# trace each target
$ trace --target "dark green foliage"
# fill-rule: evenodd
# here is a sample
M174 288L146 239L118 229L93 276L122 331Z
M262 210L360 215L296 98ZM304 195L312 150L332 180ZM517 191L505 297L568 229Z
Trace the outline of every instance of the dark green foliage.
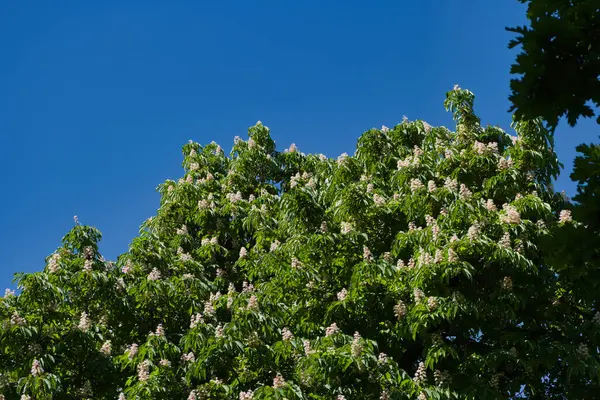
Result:
M509 98L513 105L510 111L514 111L517 118L527 120L542 117L552 129L556 127L560 118L566 116L568 123L573 127L580 117L592 117L596 114L594 107L600 106L600 2L596 0L518 0L528 5L527 16L531 25L506 29L517 34L516 38L510 41L509 48L521 46L522 52L516 57L516 63L511 68L511 73L520 76L511 80L512 93ZM600 114L596 120L600 123Z

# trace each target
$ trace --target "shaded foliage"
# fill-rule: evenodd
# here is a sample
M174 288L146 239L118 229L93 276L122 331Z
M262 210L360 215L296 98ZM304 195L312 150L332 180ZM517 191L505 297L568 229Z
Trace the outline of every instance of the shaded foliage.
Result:
M552 129L556 127L560 118L565 116L570 125L574 126L580 117L595 117L595 110L600 104L600 3L596 0L518 0L527 4L527 15L529 26L507 28L507 30L516 33L517 37L509 42L509 48L521 46L522 52L516 57L516 62L511 68L511 73L520 76L510 81L512 93L509 98L513 105L510 110L515 112L516 118L528 120L542 116ZM600 124L600 114L596 120Z

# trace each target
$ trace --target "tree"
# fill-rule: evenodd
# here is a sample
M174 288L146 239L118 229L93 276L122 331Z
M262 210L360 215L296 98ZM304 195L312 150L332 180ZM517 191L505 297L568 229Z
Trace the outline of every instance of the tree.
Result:
M541 116L553 130L562 116L566 116L568 123L573 127L580 117L593 117L595 112L591 105L600 106L600 3L596 0L518 0L524 3L528 3L527 16L531 25L506 29L517 34L516 39L511 40L508 47L512 49L520 45L523 51L516 57L516 62L511 68L511 74L518 74L519 78L510 80L512 93L509 98L512 103L510 111L514 111L518 119L530 120ZM600 114L596 120L600 124Z
M19 295L9 291L0 303L0 391L6 399L180 399L351 399L538 398L586 398L597 389L599 318L589 294L573 291L574 275L563 272L569 246L560 247L551 239L583 229L568 213L569 203L550 188L560 166L552 149L552 135L539 120L516 123L517 138L494 126L482 127L473 111L474 95L457 87L447 94L445 105L455 116L456 132L419 121L405 121L392 128L370 129L359 138L355 155L330 159L322 155L302 154L294 145L282 152L277 151L268 128L259 122L249 129L249 140L236 139L229 158L215 142L205 146L192 142L183 146L185 177L159 185L161 204L156 216L146 221L126 252L114 263L103 259L98 252L99 231L77 223L40 272L18 275Z

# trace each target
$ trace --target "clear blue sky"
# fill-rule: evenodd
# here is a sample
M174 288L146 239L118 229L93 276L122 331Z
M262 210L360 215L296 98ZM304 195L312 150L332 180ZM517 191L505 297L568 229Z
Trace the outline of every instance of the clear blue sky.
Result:
M438 125L452 126L450 116L443 111L444 94L456 83L476 93L476 109L483 121L509 129L509 67L517 53L506 48L511 35L503 27L524 23L524 7L515 0L329 1L128 1L32 1L4 0L0 2L0 175L2 186L0 201L0 288L10 285L13 272L42 270L45 257L56 248L78 214L82 223L97 226L105 235L100 249L108 259L124 252L142 221L155 213L158 203L155 187L166 179L180 177L181 147L189 138L204 144L214 140L229 149L236 134L245 137L247 128L260 119L268 126L281 149L294 141L303 152L322 152L332 157L344 152L352 153L358 136L366 129L399 123L403 115ZM577 143L597 140L597 127L589 120L574 129L560 126L557 150L566 167L557 187L573 193L568 177Z

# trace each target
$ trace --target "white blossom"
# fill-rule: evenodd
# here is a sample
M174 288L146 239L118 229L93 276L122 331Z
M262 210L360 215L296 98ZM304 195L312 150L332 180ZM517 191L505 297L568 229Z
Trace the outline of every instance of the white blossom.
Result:
M397 262L396 266L397 270L403 269L405 266L405 264L403 260L402 259L398 259Z
M327 327L325 332L325 336L330 336L335 334L339 332L339 328L338 328L336 323L332 323L329 327Z
M445 371L435 370L434 375L434 380L437 386L442 387L448 384L450 380L450 377L448 371Z
M438 227L437 223L434 223L432 226L432 237L433 241L435 241L437 240L439 236L440 230L439 225Z
M258 300L256 296L254 295L252 295L249 300L247 306L248 310L254 310L258 309Z
M130 273L132 269L132 265L131 260L127 260L127 261L123 267L122 266L122 270L121 268L122 273L126 274Z
M195 354L192 352L188 352L190 353L185 353L181 356L181 360L185 362L195 362Z
M273 380L273 384L272 385L274 389L280 389L284 387L285 387L285 381L283 377L279 374L277 374Z
M240 251L239 252L239 259L242 259L246 257L247 255L247 249L245 247L241 247Z
M177 235L186 235L188 234L188 230L186 225L182 225L182 227L176 230Z
M369 248L367 246L363 246L363 259L367 261L372 261L373 257L371 252Z
M351 353L353 357L358 357L362 351L363 347L361 343L361 337L359 333L355 331L353 338L353 340L351 346Z
M400 320L401 319L405 316L407 312L407 308L404 302L400 301L394 306L394 313L396 317Z
M434 258L434 263L438 264L442 262L443 261L443 257L442 252L440 249L436 249L435 255Z
M161 278L161 274L159 270L157 268L153 268L153 269L147 277L148 280L151 281L156 281L160 279Z
M501 283L502 289L503 289L507 291L512 291L513 285L512 278L509 276L505 276L502 281L502 285Z
M432 263L432 258L430 254L424 251L419 252L418 261L419 266L423 266L428 265Z
M435 224L435 220L431 215L427 215L425 216L426 222L426 226L430 226L434 224Z
M106 340L100 349L100 352L107 356L111 354L112 346L111 347L111 342L110 340Z
M422 362L420 362L414 377L413 380L417 385L421 385L424 384L427 379L427 374L425 364Z
M342 234L346 234L350 233L353 229L353 227L351 223L349 222L342 222L341 225L341 232Z
M222 325L220 323L215 329L215 337L219 338L223 336L224 332L224 329Z
M337 161L338 165L342 165L343 164L347 161L349 157L347 153L342 153L339 157L338 155Z
M391 252L384 252L383 256L382 257L384 261L388 263L392 263L393 262L393 258Z
M339 292L337 293L337 297L339 301L344 301L346 299L348 292L346 288L344 288Z
M201 314L199 313L197 313L191 316L190 327L191 329L196 328L199 324L204 322Z
M326 221L322 221L321 226L320 224L320 229L322 233L326 233L328 230L328 226Z
M376 206L381 206L385 204L385 198L382 196L378 194L374 194L373 196L373 200Z
M249 390L245 392L240 392L239 396L239 400L253 400L254 392L251 390Z
M503 205L504 214L500 216L500 221L504 223L511 224L519 224L521 221L520 213L517 211L515 207L507 204Z
M429 311L434 311L438 306L438 302L436 298L434 297L429 297L427 303Z
M89 320L88 315L86 312L82 312L80 318L78 326L79 329L85 332L90 329L91 325L91 321Z
M473 145L473 149L475 153L481 155L485 154L488 149L486 145L484 143L477 141L475 141Z
M428 183L428 192L432 193L436 191L437 188L435 182L433 180L429 180Z
M458 182L454 179L452 179L448 177L448 178L445 179L444 187L450 191L456 191L458 188Z
M53 253L48 262L48 271L51 273L56 273L60 268L60 255L57 253Z
M420 303L425 297L425 295L421 289L415 288L413 292L413 293L415 300L416 303Z
M138 365L138 370L137 368L138 374L138 380L142 382L143 382L147 381L149 377L149 373L150 363L148 360L144 360L143 362Z
M191 261L192 259L191 255L187 253L184 252L179 255L180 260L184 262ZM159 277L160 279L160 276Z
M307 356L313 353L314 353L314 349L313 351L311 347L310 341L305 339L304 341L303 339L303 344L305 355Z
M31 371L31 375L35 377L38 376L40 376L44 371L42 367L41 368L41 364L38 359L34 359L32 364Z
M476 222L468 229L467 236L471 241L476 240L479 236L481 232L480 225L478 222Z
M459 197L463 200L467 200L471 198L472 197L472 193L466 185L462 184L460 184L460 186Z
M407 159L402 159L397 161L397 169L400 170L407 167L411 166L412 164L411 158L405 158Z
M497 165L497 169L500 171L508 169L512 167L514 163L512 159L500 158Z
M208 200L204 199L198 201L198 206L199 210L204 210L210 208L210 204L209 204Z
M451 248L449 248L448 251L448 262L454 262L458 261L458 256L456 252Z
M284 327L282 331L282 339L285 341L289 341L293 339L294 337L294 336L290 330L286 327Z
M127 351L129 359L133 359L133 357L137 354L138 350L138 344L134 343L128 347Z
M93 269L93 261L91 260L85 260L83 270L87 272L91 272Z
M242 293L249 293L254 291L254 287L250 282L250 284L246 281L244 281L242 285Z
M410 188L413 193L423 188L424 188L424 186L422 182L418 179L411 179L410 184Z
M511 240L509 232L505 232L502 237L499 241L498 244L502 247L507 248L511 248Z
M207 302L204 302L204 307L203 311L205 315L210 316L214 315L215 311L213 304L209 301L205 301Z
M303 265L302 264L296 257L292 257L291 262L291 267L294 269L302 268Z
M559 223L568 223L572 222L572 218L571 211L569 210L561 210L560 212L559 219Z

